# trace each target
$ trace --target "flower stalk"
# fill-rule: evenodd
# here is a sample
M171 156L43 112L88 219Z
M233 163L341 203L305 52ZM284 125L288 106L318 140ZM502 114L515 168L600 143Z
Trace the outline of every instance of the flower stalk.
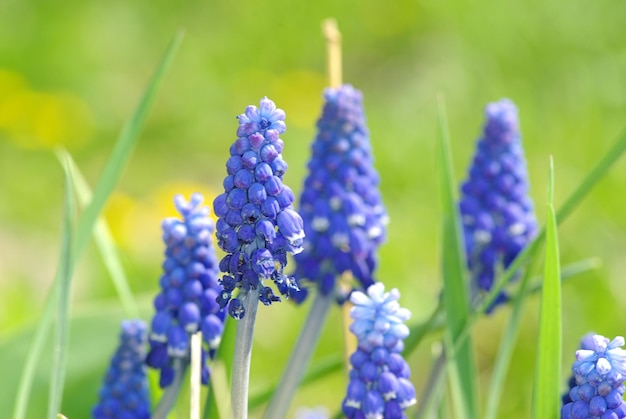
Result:
M248 416L248 399L250 367L254 330L259 300L259 293L258 289L252 289L247 292L245 296L240 295L239 298L244 307L246 315L238 321L237 326L235 349L233 361L231 398L232 400L232 411L234 419L246 419Z

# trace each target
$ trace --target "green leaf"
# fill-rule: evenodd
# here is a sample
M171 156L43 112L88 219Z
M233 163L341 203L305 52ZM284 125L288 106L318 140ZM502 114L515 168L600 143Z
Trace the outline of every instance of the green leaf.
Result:
M443 100L439 100L439 118L440 134L438 147L439 155L439 170L442 223L442 253L443 295L446 317L446 354L449 362L448 369L453 385L458 386L453 393L457 407L456 417L466 417L473 419L478 417L476 387L476 372L472 349L471 339L468 337L455 348L453 344L458 338L467 322L470 311L464 251L462 245L458 211L455 196L455 183L451 161L448 128Z
M534 390L533 417L537 419L556 418L560 417L559 410L561 376L562 327L560 268L556 218L553 206L553 168L551 160L548 194L548 206L546 228L546 244L544 274L544 281L541 304L536 370L536 378Z
M513 299L513 307L510 319L504 330L504 335L501 339L489 386L485 416L485 419L496 419L499 405L504 387L504 383L517 337L520 329L523 309L526 298L532 291L529 290L531 266L528 266L525 272L519 288Z
M127 279L110 229L105 219L101 215L97 219L94 231L94 239L102 257L104 264L110 275L125 311L128 318L138 318L139 314L136 301L132 293ZM68 159L74 174L74 185L81 207L86 207L92 199L92 193L84 177L69 154Z
M67 347L69 339L69 317L71 282L73 269L71 265L72 257L71 253L72 245L75 198L73 192L73 176L71 167L66 153L61 152L59 156L63 166L65 179L64 209L61 248L61 254L54 285L56 300L56 327L53 348L53 362L49 395L48 411L47 418L56 419L61 407L61 400L63 392L67 359Z
M72 241L72 249L65 254L61 252L60 261L70 254L71 258L65 267L60 266L66 262L60 262L57 273L62 272L66 281L70 281L75 265L85 248L96 221L105 203L119 178L152 103L159 85L176 51L182 40L182 32L177 34L171 42L147 87L142 98L130 119L123 129L107 162L95 190L93 199L88 206L80 219L74 236L66 239ZM26 409L32 385L33 375L41 357L43 346L50 328L54 301L57 292L56 285L59 281L55 279L54 289L50 292L47 298L41 320L38 324L34 342L28 354L20 381L16 405L14 411L14 419L23 419L26 414ZM57 402L53 399L58 396L60 401L61 394L56 394L63 379L62 374L55 372L51 389L55 394L51 393L50 410ZM61 356L58 361L64 361ZM63 335L58 337L63 340Z
M182 40L183 32L179 32L170 43L167 49L131 117L123 128L110 155L94 190L93 198L83 213L78 225L75 241L75 258L79 258L87 243L97 219L101 212L107 200L121 176L124 167L129 158L154 99L159 86Z

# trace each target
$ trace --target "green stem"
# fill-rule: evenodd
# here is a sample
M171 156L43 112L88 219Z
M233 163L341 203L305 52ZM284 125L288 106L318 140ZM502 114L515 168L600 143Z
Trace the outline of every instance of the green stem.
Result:
M307 369L314 351L315 350L332 301L331 297L318 293L315 298L299 336L295 346L291 352L290 358L277 387L263 417L267 419L286 417L289 407L303 376Z
M424 419L432 406L435 396L439 395L443 381L441 379L445 370L447 360L446 359L445 353L442 347L434 365L432 367L427 381L422 394L419 400L420 400L418 411L415 417L418 419Z
M233 363L231 397L232 401L233 419L247 419L248 411L248 398L250 367L254 330L259 298L259 292L257 288L249 291L242 299L242 301L245 311L244 317L238 321L237 327L235 349Z
M182 385L188 364L188 361L179 360L175 360L174 368L175 372L174 380L167 389L161 398L157 407L151 418L152 419L165 419L173 407L175 403Z

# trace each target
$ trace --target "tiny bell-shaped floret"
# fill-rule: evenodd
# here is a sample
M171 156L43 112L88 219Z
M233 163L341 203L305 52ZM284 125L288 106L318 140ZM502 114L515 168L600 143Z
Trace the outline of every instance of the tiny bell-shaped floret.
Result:
M216 233L218 244L227 254L220 263L220 268L224 274L220 282L222 289L217 298L217 303L234 318L239 319L245 316L243 301L251 289L259 289L259 299L265 306L280 300L265 283L265 279L273 281L280 293L287 298L299 290L295 281L285 276L283 272L287 261L286 253L296 254L302 251L304 230L302 218L293 208L294 195L290 188L282 182L287 166L282 157L283 141L278 136L286 131L285 112L277 108L271 100L263 98L259 107L248 106L244 114L238 115L239 125L237 132L238 138L230 149L230 156L226 164L227 175L223 183L225 191L214 200L214 212L219 217Z
M626 351L622 347L624 343L624 338L619 336L612 340L600 335L587 336L583 341L580 349L576 351L576 360L572 365L573 378L569 382L570 389L568 395L564 397L561 412L561 419L596 418L622 419L626 417L626 404L623 399L626 373Z
M463 227L468 268L471 274L473 295L479 297L492 289L497 271L508 267L522 250L535 236L537 228L532 201L528 194L529 187L526 163L520 134L517 108L510 100L505 99L488 104L485 110L486 120L483 131L483 136L478 140L476 152L466 180L461 186L461 198L459 206ZM507 295L502 293L494 303L494 306L507 300Z
M208 382L209 372L206 362L207 355L211 356L220 343L223 327L224 312L216 301L221 290L217 280L218 264L211 238L214 228L207 206L202 206L203 196L197 193L192 195L189 203L179 194L174 199L175 205L182 218L167 218L162 222L163 240L166 246L163 273L159 282L161 289L154 302L156 312L152 320L150 336L150 350L145 362L151 367L161 370L160 381L161 388L169 386L174 378L174 371L173 367L175 360L189 361L190 353L190 335L201 329L204 343L203 348L202 377L204 385Z
M399 293L395 288L386 294L382 283L377 282L369 287L366 294L359 291L353 292L350 298L354 305L349 314L354 321L350 327L351 332L358 338L358 348L350 357L351 370L350 379L342 406L343 413L349 418L407 418L403 410L416 403L414 386L409 380L410 370L400 353L403 347L403 339L408 336L408 328L403 323L410 318L410 312L398 305Z
M318 133L311 147L312 155L308 164L309 174L305 181L299 209L304 221L304 251L295 257L297 265L296 274L298 281L309 281L317 285L318 291L325 295L335 295L340 303L344 302L346 295L354 288L364 290L374 282L373 275L377 260L377 249L384 240L388 218L379 189L379 177L373 165L373 156L364 114L362 93L349 85L326 89L324 94L325 102L321 116L317 123ZM348 287L336 287L337 279L347 272L357 281ZM296 296L299 302L306 298L306 288Z
M123 418L150 419L150 404L146 371L144 361L146 352L147 336L147 328L144 322L140 320L128 320L122 322L119 346L113 356L102 387L99 394L99 401L92 411L94 419Z

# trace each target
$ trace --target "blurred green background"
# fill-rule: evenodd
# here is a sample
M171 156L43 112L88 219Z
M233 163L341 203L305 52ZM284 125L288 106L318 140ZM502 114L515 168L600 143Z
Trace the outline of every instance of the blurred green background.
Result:
M0 411L12 412L18 378L34 327L54 275L60 239L63 174L52 150L59 145L68 148L93 187L124 120L128 118L169 39L182 27L186 36L163 85L132 158L105 212L122 254L124 265L148 321L152 313L150 300L157 290L161 259L160 219L173 214L173 194L201 191L211 198L220 190L228 147L235 138L236 115L266 95L287 112L284 158L291 166L284 180L299 194L325 83L325 45L319 29L324 18L335 17L343 34L344 81L362 90L383 194L391 220L378 271L379 280L402 291L401 303L413 311L413 321L424 319L433 308L440 292L438 202L435 172L436 95L443 92L447 103L457 179L462 180L482 125L484 104L507 96L518 104L538 219L544 223L548 157L555 157L557 208L619 134L626 121L626 3L622 1L392 1L210 1L63 1L1 0L0 9L0 335ZM626 237L626 164L621 160L559 231L564 265L592 255L602 259L602 268L574 279L564 287L564 375L568 372L579 338L590 329L610 337L626 334L626 315L623 308ZM124 314L97 252L92 246L79 265L74 281L70 354L63 411L70 419L88 417L117 338L119 323ZM251 376L252 392L278 379L306 311L285 303L260 309ZM504 392L500 418L529 418L534 368L538 297L531 298ZM480 322L473 333L483 396L486 390L499 337L511 310L504 308ZM318 384L305 387L299 392L293 407L325 405L332 413L340 406L347 378L337 373ZM40 418L45 414L50 358L48 353L37 373L28 418ZM342 340L339 310L332 312L315 360L340 350ZM431 361L431 339L409 358L418 394L422 391Z

